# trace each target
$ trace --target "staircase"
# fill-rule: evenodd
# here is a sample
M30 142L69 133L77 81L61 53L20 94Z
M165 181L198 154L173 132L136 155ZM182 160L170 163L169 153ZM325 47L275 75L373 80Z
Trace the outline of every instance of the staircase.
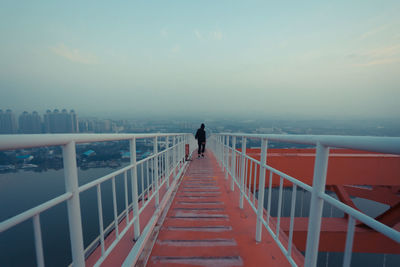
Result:
M212 154L208 153L205 158L194 159L182 180L166 216L147 262L147 266L258 266L260 262L266 263L270 266L290 266L287 260L271 239L257 244L254 238L256 217L248 206L242 210L238 207L239 193L231 191L228 182Z

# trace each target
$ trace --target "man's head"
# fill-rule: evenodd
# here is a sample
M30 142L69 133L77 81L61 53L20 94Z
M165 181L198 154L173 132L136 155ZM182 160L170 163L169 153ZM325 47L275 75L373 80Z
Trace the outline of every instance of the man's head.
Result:
M205 127L204 123L201 124L201 129L204 129Z

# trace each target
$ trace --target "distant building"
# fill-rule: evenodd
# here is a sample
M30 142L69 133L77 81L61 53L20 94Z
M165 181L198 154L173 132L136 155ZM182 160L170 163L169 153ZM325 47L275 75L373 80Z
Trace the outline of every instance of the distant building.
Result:
M6 112L3 112L0 108L0 134L13 134L17 132L17 125L14 113L9 109L6 110Z
M26 111L24 111L19 117L19 131L20 133L29 134L34 134L41 133L42 131L42 124L40 115L35 111L31 114Z
M89 132L89 122L85 120L79 120L78 125L79 123L79 131L82 132Z
M52 112L49 110L47 110L45 115L44 116L44 120L45 132L50 133L75 133L79 132L79 130L78 121L77 116L73 109L68 113L67 109L63 109L61 113L58 109L56 109Z
M95 154L97 153L93 150L89 150L85 152L84 151L83 156L88 157L97 155Z

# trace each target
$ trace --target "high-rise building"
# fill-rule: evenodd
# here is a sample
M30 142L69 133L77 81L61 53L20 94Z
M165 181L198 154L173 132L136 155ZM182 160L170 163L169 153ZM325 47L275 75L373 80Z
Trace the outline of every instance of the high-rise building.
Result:
M31 134L41 133L42 131L42 124L40 115L35 111L31 114L26 111L24 111L19 117L19 131L20 133Z
M86 120L80 120L78 124L79 124L79 132L89 132L89 122Z
M0 110L0 134L13 134L17 132L17 125L14 113L9 109L7 109L5 113L4 111Z
M52 112L49 110L47 110L45 116L44 114L44 119L45 131L49 133L74 133L79 132L78 121L76 113L72 109L69 114L66 109L63 109L61 113L60 113L58 109L56 109Z

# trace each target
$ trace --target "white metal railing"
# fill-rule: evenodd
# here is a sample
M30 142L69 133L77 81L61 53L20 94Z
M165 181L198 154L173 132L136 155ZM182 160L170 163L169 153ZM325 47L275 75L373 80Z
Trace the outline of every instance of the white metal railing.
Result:
M160 189L165 185L167 192L164 198L170 196L169 192L173 190L170 186L170 176L174 185L186 166L185 159L185 144L190 144L192 151L194 147L194 137L190 134L44 134L39 135L1 135L0 140L0 150L7 150L45 146L62 146L66 193L8 219L0 223L0 233L5 231L32 217L36 255L37 266L45 266L40 220L40 214L45 211L63 202L67 202L70 239L73 266L85 266L85 252L95 244L101 243L101 256L94 266L99 266L133 225L135 242L133 255L136 259L145 240L144 236L151 232L149 226L159 214L160 194ZM130 140L130 165L78 187L78 176L76 160L76 144L105 141L115 141L118 140ZM79 194L95 186L97 191L97 200L99 228L99 237L84 250L81 214ZM112 225L104 229L102 200L101 193L101 184L109 180L112 182L112 195L114 219ZM139 161L136 160L136 139L149 138L153 139L153 155ZM155 201L155 211L147 224L144 233L140 233L139 216L154 197ZM119 215L117 208L117 193L115 185L116 176L123 174L125 208ZM105 248L104 240L106 231L110 232L113 228L115 234L115 238L111 245ZM158 152L158 138L165 138L166 149ZM130 173L132 202L128 204L128 173ZM138 195L138 172L140 172L141 186L141 193ZM124 217L126 221L125 227L120 230L119 223ZM132 209L132 217L130 218L130 209ZM139 209L139 199L141 204Z
M400 137L372 137L340 136L292 135L282 135L268 134L264 135L246 134L214 134L211 141L213 151L226 174L225 178L231 177L231 190L233 191L236 184L240 191L240 200L239 205L242 209L244 197L257 215L256 232L255 241L261 241L262 229L262 224L272 236L293 267L297 266L292 256L292 246L296 192L299 187L311 193L311 198L305 258L305 266L316 266L324 200L349 216L344 255L343 266L350 266L354 234L355 220L358 220L400 244L400 232L390 227L339 201L325 193L326 177L330 147L354 149L393 154L400 154ZM313 183L312 187L272 167L267 164L267 151L268 141L286 142L312 145L316 146L316 157L314 165ZM291 201L289 235L286 248L279 238L281 214L282 210L282 194L284 179L293 184ZM272 183L274 175L279 177L278 213L277 214L276 225L271 225L270 221L271 197ZM259 161L246 154L246 142L248 138L261 140L261 155ZM265 221L264 214L265 173L269 172L268 196ZM241 137L241 152L236 149L236 139ZM255 198L256 192L257 176L259 184L257 202ZM254 177L253 188L250 188L252 183L252 177ZM249 171L249 177L246 176Z

